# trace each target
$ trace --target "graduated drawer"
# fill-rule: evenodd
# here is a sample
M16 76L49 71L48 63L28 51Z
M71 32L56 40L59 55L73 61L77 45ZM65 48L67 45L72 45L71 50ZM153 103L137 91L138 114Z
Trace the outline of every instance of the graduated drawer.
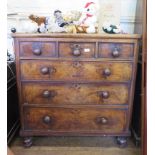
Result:
M23 83L22 86L22 92L24 103L33 104L51 104L55 105L66 104L64 105L70 104L77 105L96 104L100 105L109 104L127 104L128 100L129 92L129 86L124 84L95 84L84 84L80 83L58 84L41 83L37 84L31 83Z
M23 41L25 42L20 42L20 56L27 57L55 57L56 55L56 46L55 42L51 42L53 41L49 42L47 40L47 42L31 41Z
M134 54L134 44L132 43L114 43L100 42L99 45L99 53L98 53L100 58L116 58L114 59L119 58L133 58Z
M119 133L124 131L125 130L126 122L127 117L126 110L116 109L106 109L99 107L79 107L75 108L71 107L51 107L53 108L47 107L30 107L32 108L25 107L24 110L24 130L38 130L43 131L47 130L51 132L74 132L95 133L99 132L104 133Z
M82 80L89 81L118 81L116 82L124 81L128 81L131 79L132 73L132 62L117 62L89 61L62 61L64 60L59 61L55 60L51 61L45 60L47 61L35 60L23 60L21 61L20 70L22 79L27 80L47 80L68 81L84 81Z
M75 58L93 58L95 54L95 49L96 43L94 42L95 43L91 42L92 43L88 42L59 42L59 55L60 57Z

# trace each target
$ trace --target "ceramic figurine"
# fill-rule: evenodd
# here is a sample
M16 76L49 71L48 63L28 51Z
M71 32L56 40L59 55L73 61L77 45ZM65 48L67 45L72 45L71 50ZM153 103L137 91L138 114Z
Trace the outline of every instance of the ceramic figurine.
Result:
M48 22L48 18L44 16L39 16L31 14L29 17L29 19L38 24L38 29L36 30L40 33L44 33L48 31L47 26Z
M59 10L55 10L54 12L55 22L58 26L64 28L64 32L71 33L76 33L76 29L74 25L73 26L73 21L65 21L62 15L62 12Z
M120 27L121 26L112 24L108 23L105 23L102 28L104 32L111 34L117 34L122 32Z
M82 14L78 22L74 24L78 25L77 26L77 29L82 32L89 33L95 33L98 31L96 30L97 24L97 13L98 9L97 8L96 3L92 2L88 2L84 7Z
M55 19L55 23L59 24L58 25L58 26L63 27L66 25L69 25L69 23L64 20L62 14L63 13L59 10L55 10L54 13Z

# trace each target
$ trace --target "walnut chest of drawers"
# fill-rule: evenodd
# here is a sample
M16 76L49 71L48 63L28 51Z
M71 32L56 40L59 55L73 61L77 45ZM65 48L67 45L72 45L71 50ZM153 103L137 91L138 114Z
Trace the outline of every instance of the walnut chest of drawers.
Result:
M32 136L39 136L66 135L79 136L83 135L92 136L116 136L119 144L126 144L126 137L130 135L130 130L129 130L132 111L133 98L138 54L138 41L140 36L135 34L131 35L123 34L124 35L84 34L13 34L15 46L17 77L20 112L21 128L20 135L24 137L25 146L30 146L32 143Z

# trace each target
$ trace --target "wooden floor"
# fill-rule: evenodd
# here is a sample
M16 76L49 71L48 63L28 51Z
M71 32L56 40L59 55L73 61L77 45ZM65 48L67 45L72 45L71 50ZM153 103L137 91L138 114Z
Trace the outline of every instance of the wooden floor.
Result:
M30 148L24 148L22 145L22 140L20 137L16 137L13 141L10 147L11 148L15 155L140 155L140 148L135 147L131 139L129 139L127 148L119 148L116 143L114 138L112 137L35 137L33 146Z

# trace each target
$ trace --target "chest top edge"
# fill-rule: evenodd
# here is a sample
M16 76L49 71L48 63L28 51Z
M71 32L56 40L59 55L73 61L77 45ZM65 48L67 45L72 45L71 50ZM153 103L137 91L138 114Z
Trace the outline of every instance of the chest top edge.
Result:
M36 33L15 33L11 35L14 38L82 38L97 39L141 39L141 35L139 34L76 34L60 33L40 33L42 34Z

